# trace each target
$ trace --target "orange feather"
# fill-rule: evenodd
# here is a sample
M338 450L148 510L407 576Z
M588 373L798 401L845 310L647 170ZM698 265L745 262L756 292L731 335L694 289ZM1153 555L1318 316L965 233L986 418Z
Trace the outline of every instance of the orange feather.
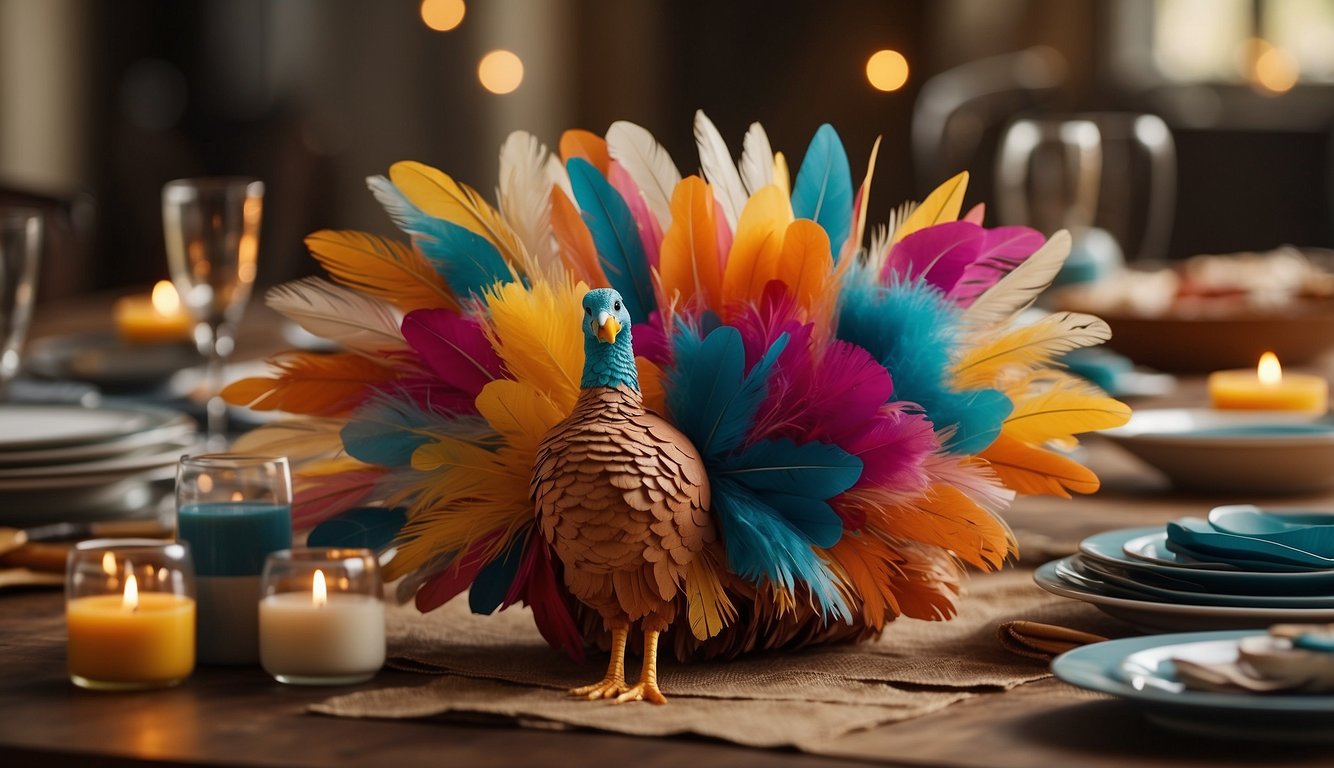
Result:
M610 285L600 264L592 236L573 203L559 186L553 185L551 193L551 225L559 246L560 257L575 279L594 287L605 287Z
M271 361L279 370L275 378L253 377L236 381L224 388L221 394L227 402L261 411L280 410L292 413L322 416L348 416L365 398L371 386L393 382L400 373L361 355L346 353L329 355L309 353L295 353Z
M833 270L833 262L829 238L823 227L811 220L799 219L790 224L787 228L776 273L767 279L779 278L787 283L790 293L801 307L809 311L823 294L828 280Z
M1057 453L1028 445L1003 433L979 456L988 461L998 476L1008 487L1023 495L1047 494L1070 499L1072 492L1090 495L1100 488L1099 478L1086 467Z
M309 235L304 242L314 258L321 264L334 280L350 288L387 301L405 312L423 308L458 308L457 303L442 278L425 258L405 244L366 233L351 231L322 230Z
M697 176L690 176L680 182L673 193L671 201L671 223L662 242L659 268L664 296L669 304L677 294L683 307L696 298L704 307L716 307L722 296L722 274L718 256L715 215L715 200L711 186Z
M890 506L864 504L860 501L852 502L866 514L868 528L895 539L910 539L926 545L952 551L959 558L983 570L997 570L1016 549L1013 534L1004 523L974 501L960 489L938 482L914 500Z
M570 129L562 133L559 144L559 149L563 162L568 163L571 158L578 157L586 160L605 176L609 173L610 156L605 139L589 131L578 129Z
M723 296L725 306L729 307L760 300L765 283L777 274L785 232L793 217L789 201L776 185L763 188L754 194L743 208L723 276Z

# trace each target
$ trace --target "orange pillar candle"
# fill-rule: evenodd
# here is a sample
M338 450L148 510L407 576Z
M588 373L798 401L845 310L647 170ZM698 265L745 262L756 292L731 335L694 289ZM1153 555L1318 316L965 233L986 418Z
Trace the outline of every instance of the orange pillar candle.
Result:
M1317 412L1323 413L1327 409L1328 383L1323 377L1306 374L1284 373L1277 357L1271 352L1265 352L1255 370L1232 370L1215 372L1208 377L1208 389L1213 407L1220 409L1270 410Z
M125 342L149 344L191 340L195 323L182 306L178 294L170 281L162 280L155 285L151 295L135 295L123 297L116 302L114 310L114 320L119 337Z
M141 540L103 540L79 543L71 555L67 583L68 668L71 681L84 688L122 690L171 686L190 676L195 664L195 601L193 597L193 571L185 545Z

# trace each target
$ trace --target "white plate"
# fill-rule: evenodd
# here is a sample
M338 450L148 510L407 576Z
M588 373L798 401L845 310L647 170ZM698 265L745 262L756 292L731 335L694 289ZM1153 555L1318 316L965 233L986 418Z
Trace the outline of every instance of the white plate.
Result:
M1110 596L1070 584L1057 575L1057 564L1061 561L1054 561L1037 568L1033 580L1043 589L1057 595L1090 603L1109 615L1154 631L1187 631L1191 630L1265 628L1275 623L1334 622L1334 608L1262 608L1169 603Z
M1334 731L1328 727L1334 711L1334 696L1301 694L1254 695L1187 690L1176 679L1171 659L1182 658L1200 662L1235 660L1240 639L1260 633L1253 631L1230 631L1127 638L1088 645L1072 650L1052 661L1052 672L1061 680L1084 689L1110 694L1141 706L1149 720L1161 726L1198 735L1236 739L1293 742L1328 742L1334 739Z
M78 445L108 441L163 427L180 418L180 413L159 408L122 406L91 408L74 405L32 405L10 404L0 406L0 452L9 453Z
M5 451L0 452L0 470L18 467L35 467L55 464L84 462L118 456L170 442L186 440L196 433L195 422L186 414L178 414L175 420L161 426L106 441L31 450Z
M1127 424L1100 433L1165 474L1176 487L1215 493L1299 494L1334 489L1334 426L1317 420L1320 415L1278 411L1223 411L1207 409L1137 409Z
M99 484L143 474L150 479L162 479L170 474L161 470L175 467L181 456L196 451L201 447L194 438L165 443L135 454L95 461L72 464L25 468L0 468L0 492L47 490Z

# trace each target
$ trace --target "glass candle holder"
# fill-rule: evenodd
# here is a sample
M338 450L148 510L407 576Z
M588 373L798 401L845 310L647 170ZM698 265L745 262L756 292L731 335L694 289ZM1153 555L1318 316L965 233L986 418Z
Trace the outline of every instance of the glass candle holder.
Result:
M149 539L100 539L78 543L67 559L66 612L68 631L68 665L71 682L83 688L107 690L128 690L165 687L177 684L190 675L195 665L195 617L196 611L194 573L188 545Z
M376 557L369 549L304 548L273 553L268 557L263 574L264 597L258 604L261 666L281 683L312 685L340 685L360 683L370 679L383 665L386 653L385 618L382 587Z
M261 596L261 576L268 554L292 547L291 478L287 459L229 454L204 454L182 457L178 466L176 491L178 540L190 543L198 576L198 655L200 663L222 665L253 665L259 662L257 614L256 607Z

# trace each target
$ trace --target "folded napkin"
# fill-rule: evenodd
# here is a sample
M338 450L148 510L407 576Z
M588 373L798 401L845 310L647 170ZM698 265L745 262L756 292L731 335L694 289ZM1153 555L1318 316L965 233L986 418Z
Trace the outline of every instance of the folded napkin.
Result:
M1059 626L1031 621L1016 620L1003 623L997 627L997 638L1001 646L1007 650L1018 655L1041 660L1049 660L1076 647L1106 640L1107 638L1094 634Z
M1334 625L1275 625L1267 634L1244 638L1239 642L1237 659L1228 662L1205 663L1183 658L1172 658L1179 679L1187 689L1234 693L1334 693Z

